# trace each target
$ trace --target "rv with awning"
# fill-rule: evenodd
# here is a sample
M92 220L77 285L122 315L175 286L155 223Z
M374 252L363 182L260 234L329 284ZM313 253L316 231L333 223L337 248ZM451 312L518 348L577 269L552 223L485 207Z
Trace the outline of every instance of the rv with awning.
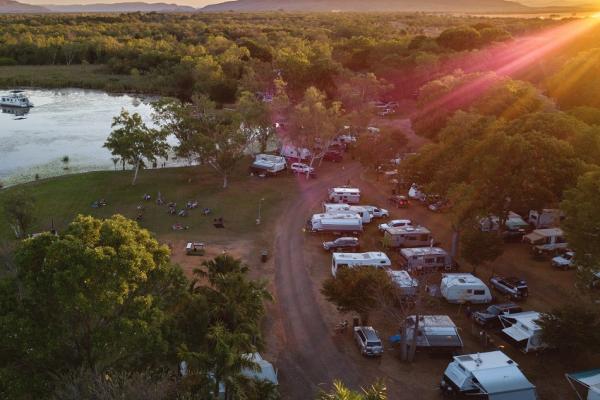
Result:
M498 316L503 326L502 332L512 342L524 352L532 352L544 349L549 346L542 341L542 328L536 323L541 317L540 312L532 311L502 315Z
M538 399L535 386L527 379L514 361L500 351L454 356L452 361L445 370L440 386L443 393L449 397L454 397L458 395L471 396L477 399L502 400L534 400Z
M546 229L537 229L528 234L523 237L523 241L532 245L534 251L540 253L553 253L568 248L568 244L564 236L562 229L558 228L550 228Z
M361 194L360 189L356 188L348 187L338 187L329 189L328 194L328 201L332 203L336 203L357 204L360 202L360 196Z
M363 231L362 219L358 214L350 213L325 213L323 214L314 214L307 223L308 230L312 232L328 232L336 234L349 233L357 235Z
M576 395L578 400L600 400L600 369L594 369L592 370L584 371L575 373L565 374L566 378Z
M417 247L415 248L404 248L400 250L400 263L405 270L412 271L433 272L441 269L449 271L453 268L452 258L444 249L437 247Z
M363 224L370 223L372 220L372 215L367 208L361 206L351 205L340 203L324 203L323 208L325 213L333 214L340 213L350 213L357 214L361 217Z
M368 252L364 253L333 253L332 258L331 271L334 278L339 268L350 268L364 266L380 268L387 268L391 267L391 262L388 256L382 252Z
M416 321L417 316L411 315L406 318L404 330L406 332L407 342L410 346L416 331L416 350L423 350L445 352L449 352L460 351L463 346L463 342L458 332L458 329L449 316L445 315L419 315L418 328Z
M387 227L384 231L384 239L386 244L391 247L416 247L431 246L433 239L431 233L427 228L419 226L415 227L411 226L404 226L400 227Z

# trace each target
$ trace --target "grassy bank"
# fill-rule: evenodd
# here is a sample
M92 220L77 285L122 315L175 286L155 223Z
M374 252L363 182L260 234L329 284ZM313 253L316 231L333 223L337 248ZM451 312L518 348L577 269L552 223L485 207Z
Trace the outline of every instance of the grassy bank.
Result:
M0 210L5 198L13 190L23 189L34 197L36 205L34 226L29 233L49 229L52 223L60 231L78 214L86 214L98 217L105 217L118 213L134 219L138 214L137 206L144 205L143 218L140 223L161 238L196 238L201 240L251 234L257 229L256 222L259 201L262 197L262 216L266 223L273 220L282 200L294 194L296 186L294 178L287 176L265 179L249 177L242 166L230 181L230 187L222 190L222 179L210 169L197 167L161 169L142 171L136 185L131 185L132 171L104 171L67 176L29 183L0 191ZM192 211L187 218L168 215L166 205L158 206L154 201L159 190L164 200L176 202L178 209L183 208L188 200L197 200L200 208ZM13 238L4 214L0 212L0 240ZM226 229L215 229L212 224L214 217L224 217ZM188 231L172 231L172 224L179 223L191 226ZM106 199L108 206L93 209L90 204L99 199ZM204 217L199 209L204 207L212 208L212 215ZM152 196L152 201L143 201L145 192Z
M105 67L101 65L45 65L41 66L0 66L0 88L31 87L58 88L73 87L103 90L110 92L120 92L153 93L157 92L152 80L145 76L119 75L109 73Z

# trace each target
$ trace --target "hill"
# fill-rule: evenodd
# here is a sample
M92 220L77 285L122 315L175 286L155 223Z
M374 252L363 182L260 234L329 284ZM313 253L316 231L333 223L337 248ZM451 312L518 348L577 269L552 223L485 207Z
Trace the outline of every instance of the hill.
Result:
M108 13L117 12L121 13L134 12L192 12L198 11L195 8L187 6L183 6L175 4L159 3L131 2L125 2L121 3L104 4L102 3L94 4L83 4L61 5L49 5L45 7L52 12L63 13Z
M0 14L25 13L46 13L50 11L47 8L39 6L32 5L21 3L16 1L8 0L0 0Z
M237 0L207 6L201 9L205 12L242 11L248 12L281 10L287 11L376 11L415 12L419 11L426 12L472 12L501 13L505 12L516 13L530 11L529 7L513 1L497 0L424 0L420 1L408 0L373 0L369 1L359 0L330 0L326 1L318 0Z

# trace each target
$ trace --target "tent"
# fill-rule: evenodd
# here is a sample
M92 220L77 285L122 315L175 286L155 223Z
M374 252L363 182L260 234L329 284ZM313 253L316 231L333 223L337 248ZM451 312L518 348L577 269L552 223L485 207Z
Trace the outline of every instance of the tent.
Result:
M600 368L591 370L568 374L565 374L566 378L577 395L578 400L600 400Z

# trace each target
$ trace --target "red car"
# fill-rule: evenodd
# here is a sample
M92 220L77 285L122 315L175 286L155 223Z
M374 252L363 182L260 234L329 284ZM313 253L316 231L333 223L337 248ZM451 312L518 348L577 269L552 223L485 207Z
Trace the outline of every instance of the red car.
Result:
M394 195L388 199L388 202L393 205L394 205L398 208L408 208L409 204L409 200L406 196L398 195Z

